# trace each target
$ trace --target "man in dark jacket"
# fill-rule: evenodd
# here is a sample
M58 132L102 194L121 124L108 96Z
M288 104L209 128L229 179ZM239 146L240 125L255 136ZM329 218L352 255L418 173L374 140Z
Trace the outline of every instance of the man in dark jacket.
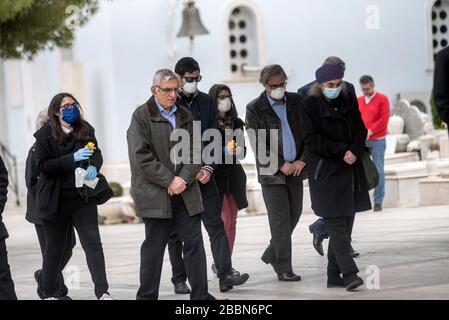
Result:
M447 124L449 124L449 47L440 51L437 56L436 60L434 78L434 88L433 90L436 106L441 117L443 121Z
M317 252L322 256L324 256L324 252L322 244L324 240L330 238L326 228L324 220L321 218L311 225L309 226L309 230L313 235L313 245ZM329 56L323 63L323 65L330 64L334 64L340 66L344 73L346 70L346 64L341 58L334 56ZM316 79L306 85L298 89L298 94L305 98L311 94L311 90L317 83ZM357 102L357 97L354 85L349 82L344 81L345 86L348 93L349 93L350 99L353 99L353 102ZM351 250L353 257L357 257L361 254L355 250L351 246Z
M261 259L267 264L271 264L276 272L279 281L300 281L301 277L293 272L292 265L292 247L291 236L301 216L303 202L303 181L305 170L304 148L299 121L299 108L301 97L294 93L285 93L287 76L280 65L269 65L262 70L260 80L265 88L264 92L247 106L246 115L246 127L249 135L252 148L255 155L259 181L262 186L263 197L267 208L271 234L271 240ZM277 139L273 140L270 134L274 130L278 132ZM266 155L270 157L270 162L263 159ZM262 139L264 131L266 135Z
M204 209L201 203L201 192L196 178L202 166L192 162L200 153L193 143L193 119L189 111L176 103L176 95L179 88L178 78L172 71L164 69L157 72L154 78L152 89L153 97L134 112L127 136L132 178L132 191L137 215L144 219L146 238L142 245L141 252L140 287L136 298L140 300L158 300L161 274L165 249L171 233L175 232L184 244L184 254L186 273L192 287L191 300L208 300L213 298L208 292L206 257L202 238L200 214ZM188 132L191 139L190 150L181 150L188 153L187 163L182 163L171 157L175 144L170 137L174 130Z
M204 164L199 173L197 179L200 185L204 208L204 212L201 215L201 219L209 235L211 244L211 249L219 279L220 291L225 292L231 290L235 286L244 284L249 278L249 274L244 274L234 273L232 268L231 253L229 243L221 216L220 200L217 187L213 176L213 172L216 165L213 161L203 160ZM205 93L198 90L198 84L201 80L200 67L197 61L192 58L188 57L179 60L175 68L175 72L181 79L181 89L178 96L177 104L186 108L192 113L194 121L201 123L201 133L211 129L218 130L218 125L216 117L216 112L211 97ZM169 250L170 258L173 270L173 276L172 281L175 287L175 293L182 294L188 293L189 289L186 284L186 272L182 256L182 243L179 238L173 235L169 242ZM213 143L212 139L209 143Z
M2 221L2 215L7 199L8 177L8 173L3 161L0 156L0 300L17 300L13 281L11 277L10 267L9 266L7 256L6 240L8 237L8 233Z

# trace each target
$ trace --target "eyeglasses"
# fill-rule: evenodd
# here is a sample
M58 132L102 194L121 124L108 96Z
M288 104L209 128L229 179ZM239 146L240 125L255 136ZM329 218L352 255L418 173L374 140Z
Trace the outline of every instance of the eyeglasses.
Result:
M71 109L79 107L78 103L75 102L71 104L66 104L60 107L61 110L67 109Z
M173 92L173 93L177 93L179 90L179 88L163 88L159 86L156 87L161 90L164 94L169 94Z
M271 90L275 90L279 88L285 88L287 86L287 82L283 82L285 83L279 84L271 85L267 83L266 86L270 88Z
M188 83L197 82L201 82L202 78L201 74L200 76L196 77L184 77L185 81Z

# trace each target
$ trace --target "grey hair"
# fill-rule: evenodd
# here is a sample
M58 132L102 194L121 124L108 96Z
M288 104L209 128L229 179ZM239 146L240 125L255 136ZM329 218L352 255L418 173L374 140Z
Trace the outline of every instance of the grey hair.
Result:
M327 58L326 59L323 64L323 65L328 64L334 64L338 65L342 68L345 73L346 69L346 63L340 58L336 56L331 56Z
M49 109L45 109L41 111L40 111L36 120L36 130L38 130L42 127L49 121L48 110Z
M276 64L272 64L267 66L263 68L260 75L259 82L264 85L266 85L271 78L278 75L283 75L286 79L288 78L286 73L282 67L280 65Z
M168 69L160 69L162 70L158 70L154 76L153 81L153 86L160 86L162 81L168 81L176 79L179 83L179 79L177 75L172 71Z

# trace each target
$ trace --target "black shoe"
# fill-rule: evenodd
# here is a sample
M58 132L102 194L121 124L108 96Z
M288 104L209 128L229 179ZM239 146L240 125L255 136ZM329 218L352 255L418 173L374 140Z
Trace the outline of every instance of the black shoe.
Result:
M374 212L380 212L384 209L382 209L382 205L380 204L375 204L374 208Z
M309 226L309 230L313 235L313 246L318 253L319 255L324 256L324 251L322 245L323 239L321 239L319 235L314 232L312 228L312 225Z
M352 291L361 286L364 284L364 281L359 277L355 274L351 275L350 275L343 278L344 283L344 287L345 285L347 291Z
M300 276L295 274L292 272L287 272L285 273L277 276L279 281L290 282L296 282L301 281L301 277Z
M336 277L330 277L328 276L327 284L327 288L345 288L345 285L343 280L340 276Z
M273 268L275 272L276 274L277 272L274 262L270 261L269 259L264 256L262 256L261 259L265 264L270 264Z
M351 247L351 255L353 258L357 258L361 255L360 254L359 252L355 250Z
M218 269L217 269L215 264L212 264L211 268L213 273L218 277ZM234 276L240 276L240 272L236 270L233 268L232 267L232 272Z
M234 286L238 286L242 285L247 282L248 278L249 280L249 275L245 273L238 276L236 276L232 274L222 278L221 277L219 281L220 291L222 292L226 292L232 290Z
M182 282L181 282L174 284L174 290L175 294L183 295L190 294L191 292L190 288L187 285L185 281L184 281Z
M70 296L66 295L64 296L56 296L57 301L58 300L67 301L71 301L72 299Z
M233 276L237 277L241 275L241 273L233 268L232 269Z

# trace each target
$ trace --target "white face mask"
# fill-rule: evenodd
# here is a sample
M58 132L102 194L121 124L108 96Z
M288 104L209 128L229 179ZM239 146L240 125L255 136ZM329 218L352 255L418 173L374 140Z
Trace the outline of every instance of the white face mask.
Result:
M225 113L231 110L232 106L232 102L230 98L226 98L224 99L219 101L218 106L218 111Z
M183 87L183 89L184 93L189 94L195 94L197 91L198 83L196 82L193 82L189 83L185 83Z
M281 87L274 90L272 90L270 95L273 99L278 100L282 100L284 98L286 91L285 87Z

